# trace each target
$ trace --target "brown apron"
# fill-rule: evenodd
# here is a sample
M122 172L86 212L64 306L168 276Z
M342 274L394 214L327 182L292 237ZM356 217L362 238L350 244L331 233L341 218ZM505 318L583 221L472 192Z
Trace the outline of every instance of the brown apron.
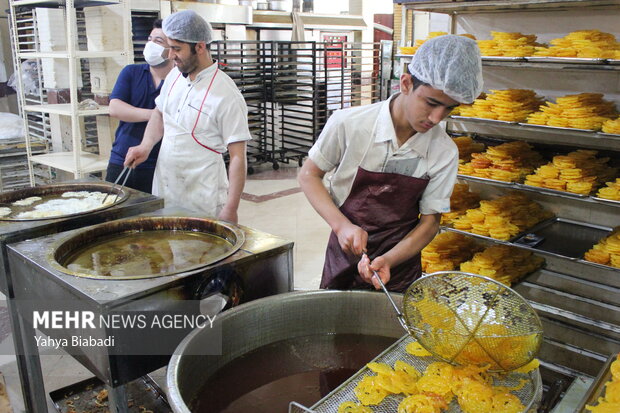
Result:
M412 177L394 173L370 172L359 167L349 195L339 210L353 223L368 232L367 252L371 259L384 254L391 249L409 233L419 222L419 200L430 179ZM320 288L332 289L375 289L372 285L364 281L358 273L357 266L360 258L347 254L341 249L336 234L332 231L329 239ZM421 275L420 253L414 257L390 269L391 278L386 286L391 291L404 292L410 284Z

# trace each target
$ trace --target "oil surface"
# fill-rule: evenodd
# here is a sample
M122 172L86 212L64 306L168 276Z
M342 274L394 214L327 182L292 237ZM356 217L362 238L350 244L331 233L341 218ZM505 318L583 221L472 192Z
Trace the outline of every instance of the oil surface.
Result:
M123 277L141 275L152 275L176 272L181 272L193 267L211 262L222 255L232 247L229 242L217 236L201 232L170 230L153 230L116 234L100 238L96 243L88 245L78 250L62 263L67 268L72 271L94 275L112 276Z
M219 370L202 386L198 399L191 404L191 412L196 413L238 413L242 412L263 413L287 413L290 401L295 401L309 407L321 399L397 340L389 337L347 334L337 335L317 335L281 341L257 349L232 361Z

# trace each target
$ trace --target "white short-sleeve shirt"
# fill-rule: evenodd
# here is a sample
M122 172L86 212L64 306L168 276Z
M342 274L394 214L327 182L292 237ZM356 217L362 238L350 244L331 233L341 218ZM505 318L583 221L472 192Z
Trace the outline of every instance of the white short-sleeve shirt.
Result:
M251 136L248 128L247 111L247 106L243 97L232 79L225 73L218 69L218 64L214 63L199 73L193 81L186 77L175 66L168 74L162 87L160 94L155 101L157 107L163 115L164 121L164 134L168 139L180 134L191 133L194 129L194 135L200 143L222 154L230 143L250 140Z
M450 198L456 179L458 167L458 149L446 132L442 123L423 133L417 133L399 147L389 107L392 97L388 100L369 105L336 111L329 119L318 139L309 152L309 157L322 171L330 173L327 177L328 191L337 206L341 206L349 195L358 167L374 172L391 172L418 178L429 178L429 182L420 199L420 212L426 215L450 212Z

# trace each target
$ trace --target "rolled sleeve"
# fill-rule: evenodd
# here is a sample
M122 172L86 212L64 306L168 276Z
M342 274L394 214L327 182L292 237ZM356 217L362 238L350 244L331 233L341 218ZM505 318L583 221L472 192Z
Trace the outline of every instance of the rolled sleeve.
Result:
M247 111L247 106L242 96L240 94L237 99L231 99L229 104L222 108L221 119L220 123L222 136L227 145L237 142L247 141L252 139L248 125Z
M432 172L430 180L420 201L420 213L426 215L450 212L450 198L456 181L458 168L458 150L457 149L446 151L443 158Z
M332 171L339 163L345 148L345 139L344 126L342 123L338 111L329 118L322 131L317 141L310 150L308 155L311 160L316 164L318 168L325 172Z

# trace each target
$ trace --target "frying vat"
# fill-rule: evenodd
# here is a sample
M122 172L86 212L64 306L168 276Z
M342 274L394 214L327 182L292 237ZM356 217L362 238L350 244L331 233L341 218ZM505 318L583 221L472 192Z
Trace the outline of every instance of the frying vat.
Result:
M181 272L186 272L206 267L231 255L239 249L245 240L244 234L239 228L224 222L206 218L174 216L156 217L150 216L124 219L105 223L79 231L75 234L60 241L52 246L48 252L48 259L53 268L68 274L86 278L107 279L133 279L150 278L171 275ZM213 235L227 242L227 250L211 258L206 262L179 270L150 274L148 272L141 274L122 276L95 274L70 270L66 265L67 261L75 252L100 239L110 235L127 234L152 231L187 231L198 232Z
M229 310L217 318L212 329L195 330L182 341L175 351L168 366L167 381L169 392L169 401L175 413L190 413L192 404L206 381L226 364L259 348L281 341L316 335L330 335L349 334L390 337L395 339L404 335L391 306L382 293L367 291L348 291L323 290L287 293L254 301ZM213 332L220 331L217 326L221 326L222 355L211 355L197 356L207 343L220 338ZM394 294L395 301L400 305L403 295Z

